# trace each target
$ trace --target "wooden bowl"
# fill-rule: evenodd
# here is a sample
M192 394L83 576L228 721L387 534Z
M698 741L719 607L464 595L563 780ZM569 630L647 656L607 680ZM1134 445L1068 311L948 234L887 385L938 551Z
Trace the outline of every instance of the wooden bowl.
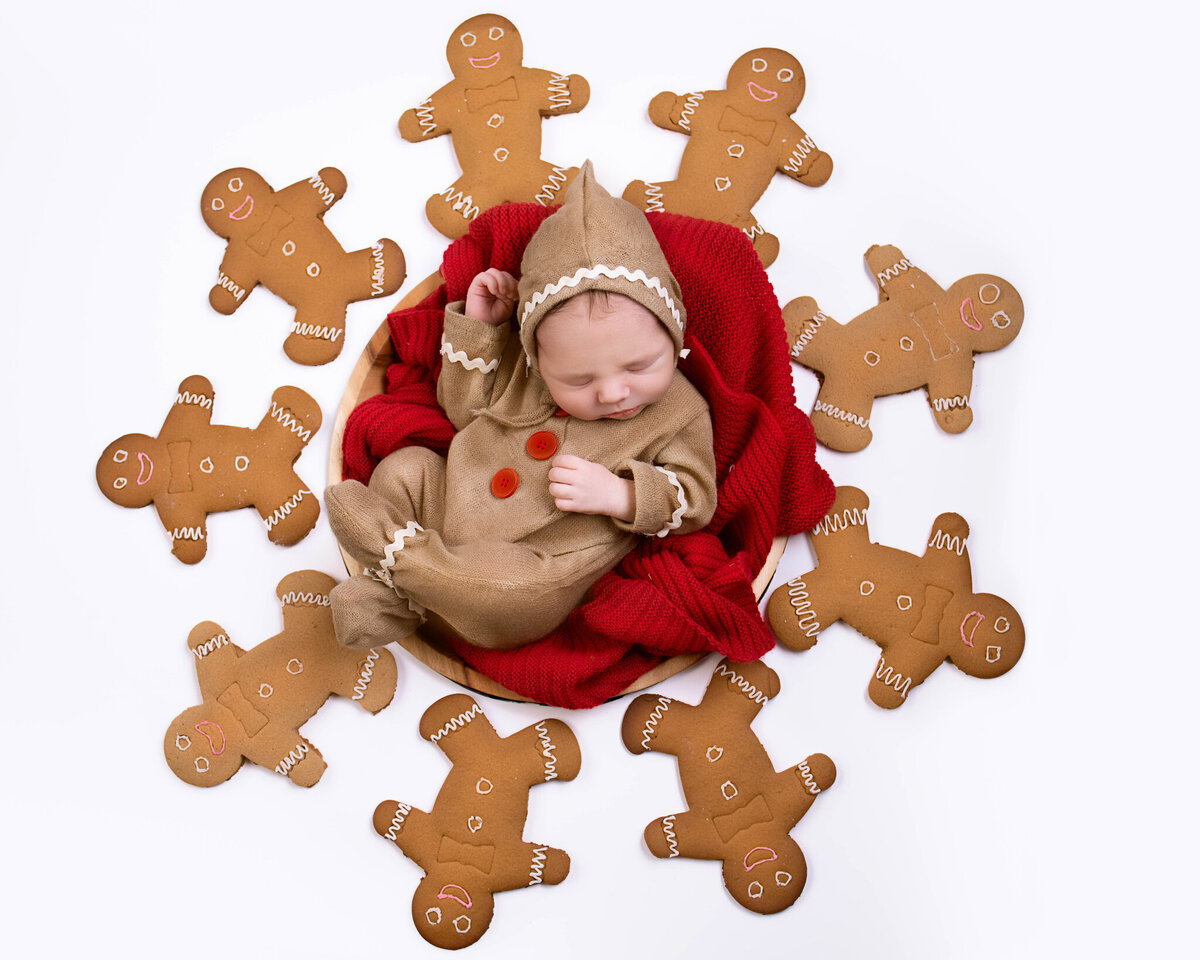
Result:
M375 332L357 361L335 415L328 468L329 483L341 482L343 473L342 443L345 427L351 411L371 396L385 392L387 368L397 360L386 319ZM507 689L464 662L446 642L447 629L436 617L431 616L418 632L397 642L415 658L441 675L476 692L502 699L529 702L527 698ZM643 690L689 667L704 657L705 652L673 656L642 676L622 692L622 696ZM760 600L770 583L785 548L786 537L776 537L763 567L751 585ZM393 309L408 308L419 303L436 290L441 283L440 273L435 272L411 289ZM343 548L341 554L347 570L352 575L365 571Z

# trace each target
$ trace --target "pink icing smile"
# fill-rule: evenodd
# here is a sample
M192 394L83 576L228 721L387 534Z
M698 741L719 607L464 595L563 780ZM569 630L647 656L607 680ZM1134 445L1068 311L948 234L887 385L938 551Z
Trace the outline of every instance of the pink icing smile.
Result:
M491 56L484 58L469 58L469 62L472 67L479 69L487 69L497 64L501 58L501 53L498 51Z
M762 87L753 81L747 81L747 87L751 96L756 100L760 102L770 102L777 98L779 92Z
M960 309L960 317L963 323L970 328L977 331L982 330L982 324L975 315L972 297L967 297L962 302Z
M438 895L438 899L451 899L456 901L468 909L472 907L472 901L467 891L459 885L453 884L447 884L441 890Z
M224 752L226 745L226 737L221 727L216 723L212 721L202 721L194 725L195 729L208 741L212 755L219 756ZM220 743L218 748L214 735L209 732L210 728L215 731L219 738Z
M144 485L151 479L154 468L153 460L142 451L137 454L139 462L139 474L136 480L138 486Z
M746 870L748 872L758 865L778 859L778 855L773 849L763 846L759 846L749 851L746 855L743 862Z
M970 647L974 646L973 640L974 634L979 624L984 619L983 614L976 611L967 614L962 623L960 629L961 638L964 644ZM970 624L969 630L968 623Z
M237 221L242 221L252 214L254 206L254 201L252 196L248 194L239 207L230 213L228 218Z

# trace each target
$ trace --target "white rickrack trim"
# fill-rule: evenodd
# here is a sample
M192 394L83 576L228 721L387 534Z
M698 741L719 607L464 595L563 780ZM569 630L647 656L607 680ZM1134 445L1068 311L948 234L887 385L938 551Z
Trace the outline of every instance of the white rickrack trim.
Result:
M407 540L425 529L414 520L409 520L405 526L396 530L392 543L385 548L385 555L380 564L379 568L373 572L375 577L390 587L395 588L390 572L395 563L396 554L403 550Z
M478 371L485 374L493 372L499 366L499 358L495 358L490 361L485 361L481 358L472 358L464 351L454 349L451 343L443 338L439 353L451 362L461 364L465 369Z
M719 663L716 670L716 675L725 678L730 678L731 684L739 689L749 699L761 706L767 702L769 695L759 690L736 671Z
M595 279L602 276L612 279L620 278L643 284L661 297L666 304L680 331L683 332L683 322L679 309L664 284L656 277L649 277L641 268L631 271L623 266L610 267L601 263L592 267L581 267L570 277L564 276L557 281L549 284L541 291L533 294L523 307L520 321L522 325L536 307L565 288L574 288L585 279Z
M462 713L452 718L441 728L429 736L430 742L436 742L445 736L465 726L477 716L482 715L482 709L479 704L475 703L470 710Z
M671 517L661 530L657 531L654 536L662 538L681 526L683 517L689 505L682 485L674 472L661 466L654 467L664 474L676 490L676 498L679 505L673 512Z
M869 427L869 419L851 413L831 404L818 400L814 407L814 412L822 413L834 419L853 424L864 429Z
M362 700L373 677L373 671L374 663L379 659L380 655L376 649L370 649L360 675L353 688L352 700Z
M795 613L798 627L808 637L814 637L821 632L822 628L812 607L807 586L804 580L799 577L787 583L787 597Z
M193 651L197 659L202 659L221 646L227 645L231 642L225 634L218 634L207 641L196 646Z

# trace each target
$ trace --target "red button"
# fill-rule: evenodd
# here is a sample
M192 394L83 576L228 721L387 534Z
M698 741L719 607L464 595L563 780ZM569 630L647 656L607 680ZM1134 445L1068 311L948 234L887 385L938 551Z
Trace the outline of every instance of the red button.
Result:
M558 418L564 418L569 416L568 412L560 408L555 411L554 416Z
M533 459L544 460L553 456L557 449L558 443L556 436L548 431L538 431L531 435L527 441L526 448L527 452Z
M491 481L491 491L498 498L506 498L510 496L516 491L519 480L517 472L511 468L502 468L495 473Z

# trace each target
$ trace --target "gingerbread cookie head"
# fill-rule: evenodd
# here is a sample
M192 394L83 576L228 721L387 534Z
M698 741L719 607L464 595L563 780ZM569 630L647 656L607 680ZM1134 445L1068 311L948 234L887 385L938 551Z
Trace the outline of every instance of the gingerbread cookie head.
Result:
M1024 317L1023 301L1013 285L1000 277L978 273L959 280L946 291L949 304L959 304L958 318L966 330L960 330L964 343L976 352L986 352L1000 349L1013 341L1021 329Z
M194 786L213 786L227 781L241 768L244 758L242 728L233 714L219 703L212 702L194 706L181 713L169 726L164 737L164 755L171 770L179 779Z
M948 651L948 660L969 676L986 679L998 677L1013 667L1022 655L1024 646L1024 628L1018 613L1006 600L992 594L974 594L954 598L939 628L943 636L939 637L940 646Z
M748 52L737 59L730 69L727 80L727 88L746 115L764 118L775 116L789 116L799 107L805 93L805 77L800 63L791 53L775 48L760 48Z
M457 949L472 945L486 932L493 918L494 898L490 891L473 882L470 868L449 868L436 870L420 881L412 902L412 913L414 924L421 935L427 942L444 949Z
M98 487L111 502L124 507L139 508L150 504L166 487L168 471L161 465L165 459L165 446L156 439L143 434L127 434L112 442L97 461L96 476Z
M731 896L743 907L757 913L766 914L776 913L790 906L797 900L805 885L807 876L806 860L798 844L775 823L758 824L738 837L738 846L730 851L723 862L723 880Z
M273 192L268 183L254 170L239 167L227 170L215 176L204 189L201 202L201 212L206 225L216 234L226 239L254 234L271 211L270 199Z
M511 76L522 65L523 49L521 38L515 26L505 17L491 13L475 16L465 21L453 31L447 43L446 57L455 78L479 84L493 84Z

